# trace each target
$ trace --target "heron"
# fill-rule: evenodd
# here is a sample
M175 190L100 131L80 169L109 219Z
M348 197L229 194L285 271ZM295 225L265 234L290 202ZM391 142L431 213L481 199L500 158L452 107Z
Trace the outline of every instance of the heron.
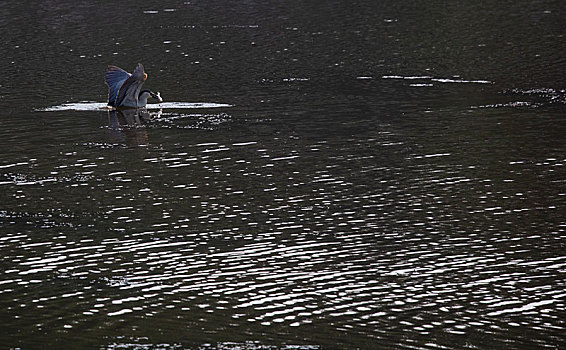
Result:
M129 107L136 108L145 107L147 103L147 99L150 97L157 99L161 103L163 101L159 92L155 92L148 90L142 90L142 86L147 78L143 65L140 62L131 74L120 68L115 66L109 66L105 74L105 81L109 88L108 101L108 105L114 107Z

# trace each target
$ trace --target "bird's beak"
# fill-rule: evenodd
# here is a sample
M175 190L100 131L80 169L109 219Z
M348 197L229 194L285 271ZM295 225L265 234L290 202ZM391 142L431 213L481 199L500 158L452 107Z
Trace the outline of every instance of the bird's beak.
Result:
M163 102L163 98L162 100L161 96L159 92L150 92L151 97L152 97L158 100L159 103Z

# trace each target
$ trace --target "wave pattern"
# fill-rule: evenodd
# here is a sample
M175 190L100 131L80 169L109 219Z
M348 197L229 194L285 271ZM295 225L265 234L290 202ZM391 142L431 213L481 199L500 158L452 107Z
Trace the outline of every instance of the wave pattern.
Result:
M30 310L43 309L46 315L36 329L80 329L93 320L108 319L108 327L134 319L177 319L180 324L203 323L205 331L218 331L215 318L230 319L230 326L244 331L261 327L268 332L289 326L300 334L323 324L337 331L359 334L387 342L392 334L416 334L439 342L442 337L510 331L527 343L539 332L555 332L559 330L564 309L566 256L555 251L565 228L541 218L552 217L559 221L561 206L554 200L531 205L536 194L514 182L530 171L523 160L507 163L509 178L490 177L488 169L458 164L454 153L417 153L406 149L406 141L386 129L379 138L332 143L325 141L292 146L285 140L240 140L236 142L197 142L172 151L153 146L133 159L114 158L115 148L93 148L86 144L81 152L69 154L65 163L38 171L43 167L30 160L5 165L1 187L24 200L34 201L37 189L52 195L44 209L36 212L2 211L0 217L9 231L0 238L0 247L5 253L1 293L6 301L17 295L29 296L8 312L22 320ZM554 169L562 169L566 159L548 158L536 164L551 179ZM63 305L75 305L75 316L62 322L56 316ZM80 201L70 205L64 193L69 187ZM519 221L531 222L528 226L516 226Z
M566 343L566 201L566 148L564 28L566 9L563 1L234 1L227 10L226 1L114 1L111 10L127 20L126 26L110 15L106 2L62 1L0 1L2 78L0 82L0 345L15 349L304 349L562 349ZM131 68L140 59L149 75L146 87L162 92L166 102L140 110L107 110L103 73L108 63Z

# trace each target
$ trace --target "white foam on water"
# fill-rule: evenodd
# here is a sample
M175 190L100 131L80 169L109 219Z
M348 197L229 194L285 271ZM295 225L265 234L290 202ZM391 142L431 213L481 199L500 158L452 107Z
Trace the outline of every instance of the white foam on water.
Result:
M427 80L432 82L443 83L449 83L472 84L494 84L494 81L484 80L468 80L462 79L458 77L448 78L437 78L430 76L413 76L391 75L384 75L381 79L390 79L413 80ZM414 84L410 86L425 86L421 84L417 85L418 84ZM431 84L426 86L433 86Z
M72 110L77 111L87 111L110 110L114 109L105 103L88 101L82 101L80 102L73 102L49 107L41 109L37 109L37 111L68 111ZM232 105L228 104L201 102L192 103L188 102L164 102L157 104L149 104L145 107L148 109L197 109L220 108L225 108L232 107Z
M488 80L469 80L459 79L439 78L434 78L430 80L433 81L443 83L466 83L485 84L493 84L493 82Z
M158 104L148 104L145 108L152 109L182 109L205 108L225 108L232 107L234 106L229 104L215 103L201 102L197 103L179 102L165 102Z

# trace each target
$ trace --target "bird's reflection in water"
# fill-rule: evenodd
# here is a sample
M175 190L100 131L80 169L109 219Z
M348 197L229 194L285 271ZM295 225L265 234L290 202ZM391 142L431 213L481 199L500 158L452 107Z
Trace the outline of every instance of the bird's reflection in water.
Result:
M143 126L150 123L151 121L160 117L162 113L161 109L155 113L151 113L145 108L128 108L124 109L112 110L108 112L109 120L109 129L114 140L120 143L124 143L128 146L148 146L149 144L148 136L146 128Z

